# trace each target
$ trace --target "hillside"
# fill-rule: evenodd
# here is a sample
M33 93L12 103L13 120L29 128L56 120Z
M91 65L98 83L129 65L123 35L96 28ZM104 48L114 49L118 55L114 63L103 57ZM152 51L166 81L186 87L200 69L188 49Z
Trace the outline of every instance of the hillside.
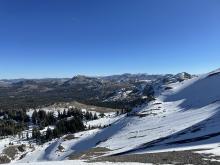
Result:
M50 161L61 161L69 159L79 160L102 161L126 161L130 161L146 163L155 163L157 155L161 157L165 156L164 160L157 159L162 163L168 163L165 160L174 151L181 155L187 155L191 157L187 160L185 158L181 159L182 163L191 163L195 161L206 164L213 164L217 163L220 149L220 129L219 125L220 117L220 69L207 74L179 81L171 81L172 78L165 82L164 80L158 79L154 82L153 88L154 88L155 99L151 101L136 107L129 113L116 115L114 112L106 112L105 117L84 123L90 127L100 125L104 127L75 133L73 139L68 139L64 136L60 138L55 139L40 146L36 145L34 150L28 149L25 155L19 159L19 153L15 161L20 163ZM148 159L142 156L148 154ZM134 157L136 159L129 160ZM80 79L85 78L80 76ZM172 157L175 157L174 152ZM6 142L2 144L7 144L7 140ZM205 156L203 154L210 154ZM24 140L22 143L26 143ZM201 160L206 159L206 161Z
M178 83L169 84L169 90L166 85L164 87L165 91L155 100L144 106L136 108L127 116L122 117L111 126L99 132L94 136L85 139L74 144L71 148L76 151L82 151L86 149L90 147L100 147L107 148L110 150L107 154L142 153L165 149L174 150L171 148L189 147L189 149L196 148L204 148L204 146L198 146L204 144L211 144L218 142L220 133L219 125L220 95L219 91L220 75L219 70L210 73L196 78ZM90 145L87 148L82 145L85 143Z
M131 108L136 105L144 101L143 97L147 98L147 96L152 94L150 90L155 82L162 81L166 82L175 81L181 81L189 77L179 76L181 75L158 75L136 74L124 74L120 75L101 77L91 77L79 75L72 78L54 79L56 78L40 79L28 79L6 80L0 80L0 108L7 109L16 109L17 107L30 108L37 108L50 105L55 103L62 102L67 102L76 101L81 102L87 104L91 104L103 107L108 107L118 109L126 109Z

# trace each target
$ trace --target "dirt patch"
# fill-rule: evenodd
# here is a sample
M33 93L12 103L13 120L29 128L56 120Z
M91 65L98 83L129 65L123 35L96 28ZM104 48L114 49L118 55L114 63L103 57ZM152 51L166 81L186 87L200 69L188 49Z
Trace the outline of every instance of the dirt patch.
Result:
M0 164L4 164L12 162L11 161L9 157L5 155L1 155L0 158Z
M61 144L60 146L59 144L58 149L57 151L62 152L66 151L65 150L65 149Z
M210 161L208 155L204 155L195 153L192 151L182 151L178 152L173 152L155 153L139 154L127 155L113 156L105 157L101 157L94 160L91 160L91 162L106 162L104 161L113 162L135 162L144 163L163 164L168 164L183 165L187 164L200 165L220 165L220 162Z
M20 152L25 152L26 150L26 146L24 145L19 145L17 146L10 146L4 149L2 153L2 154L7 156L13 160L14 158L15 160L16 155Z
M100 147L96 147L98 148L93 148L88 150L84 152L73 154L69 156L69 160L83 159L88 160L96 157L101 156L105 154L109 151L110 151L109 149Z
M17 147L20 153L21 152L25 152L26 150L26 145L22 144L23 145L17 146Z
M65 141L73 140L74 139L78 139L72 134L68 135L67 135L62 139Z
M8 147L3 150L3 154L6 155L12 159L15 159L15 156L18 154L19 150L18 152L18 147L16 146L10 146Z

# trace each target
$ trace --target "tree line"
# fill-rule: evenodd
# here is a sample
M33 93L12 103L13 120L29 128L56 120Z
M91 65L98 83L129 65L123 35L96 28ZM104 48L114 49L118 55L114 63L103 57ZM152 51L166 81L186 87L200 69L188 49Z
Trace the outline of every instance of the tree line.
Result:
M56 115L54 112L41 110L34 110L31 117L27 113L26 109L22 108L20 109L3 111L5 110L0 110L0 137L13 136L18 135L19 138L22 137L24 138L24 132L21 131L27 130L30 123L32 122L34 126L32 130L32 138L39 142L44 142L61 136L70 133L74 133L85 130L85 127L83 121L87 121L94 120L98 119L98 115L96 113L88 112L88 111L84 113L80 110L75 108L70 108L62 111L58 111ZM45 132L41 131L46 128L47 127L49 128ZM48 126L52 126L55 128L51 130ZM29 139L29 135L27 132L26 138Z
M13 136L26 129L27 129L28 125L28 124L30 121L30 119L28 115L27 114L25 109L23 109L18 110L10 110L6 111L0 110L0 117L1 115L0 122L0 136L3 137L11 135Z
M98 117L96 113L87 112L85 113L78 109L71 108L69 109L64 109L63 112L59 111L58 110L57 116L52 112L47 112L43 110L35 111L34 111L32 115L32 121L34 125L34 127L32 131L32 138L36 140L37 143L43 143L62 136L66 134L73 133L74 133L85 130L85 126L83 122L84 120L88 121L90 120L94 120L98 119ZM48 126L54 126L54 130L48 127L45 133L44 134L41 130Z

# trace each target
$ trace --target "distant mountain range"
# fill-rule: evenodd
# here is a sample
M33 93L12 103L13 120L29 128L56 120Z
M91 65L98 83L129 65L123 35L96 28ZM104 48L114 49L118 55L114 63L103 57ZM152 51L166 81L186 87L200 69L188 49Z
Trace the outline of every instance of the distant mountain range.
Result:
M168 75L159 75L137 74L128 74L116 75L101 77L91 77L80 75L74 77L70 79L66 78L31 79L29 79L0 80L0 106L5 108L11 106L41 106L51 104L58 102L66 102L75 100L90 104L92 104L114 108L125 108L136 103L143 99L148 97L157 90L163 85L175 82L181 81L192 78L190 74L184 72L176 75L166 74Z

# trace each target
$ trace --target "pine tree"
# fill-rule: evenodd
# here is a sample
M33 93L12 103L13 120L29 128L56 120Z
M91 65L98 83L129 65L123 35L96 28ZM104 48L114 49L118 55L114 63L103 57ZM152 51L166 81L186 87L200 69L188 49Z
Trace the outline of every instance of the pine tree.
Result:
M32 120L33 124L37 124L38 116L38 114L36 110L35 109L32 115Z
M67 115L66 110L67 109L64 109L63 113L62 117L63 116L64 119Z
M93 120L97 120L98 118L97 114L95 113L94 112Z
M62 117L60 110L58 110L58 119L59 121Z
M27 131L26 135L26 139L29 140L29 133Z
M51 129L49 127L46 132L46 140L52 140L53 138L53 133Z
M38 128L34 127L32 130L32 138L37 140L37 141L41 138L41 134Z
M59 133L60 134L57 128L56 127L53 131L53 138L55 138L59 137Z
M102 113L99 115L101 118L105 117L105 115L106 114Z

